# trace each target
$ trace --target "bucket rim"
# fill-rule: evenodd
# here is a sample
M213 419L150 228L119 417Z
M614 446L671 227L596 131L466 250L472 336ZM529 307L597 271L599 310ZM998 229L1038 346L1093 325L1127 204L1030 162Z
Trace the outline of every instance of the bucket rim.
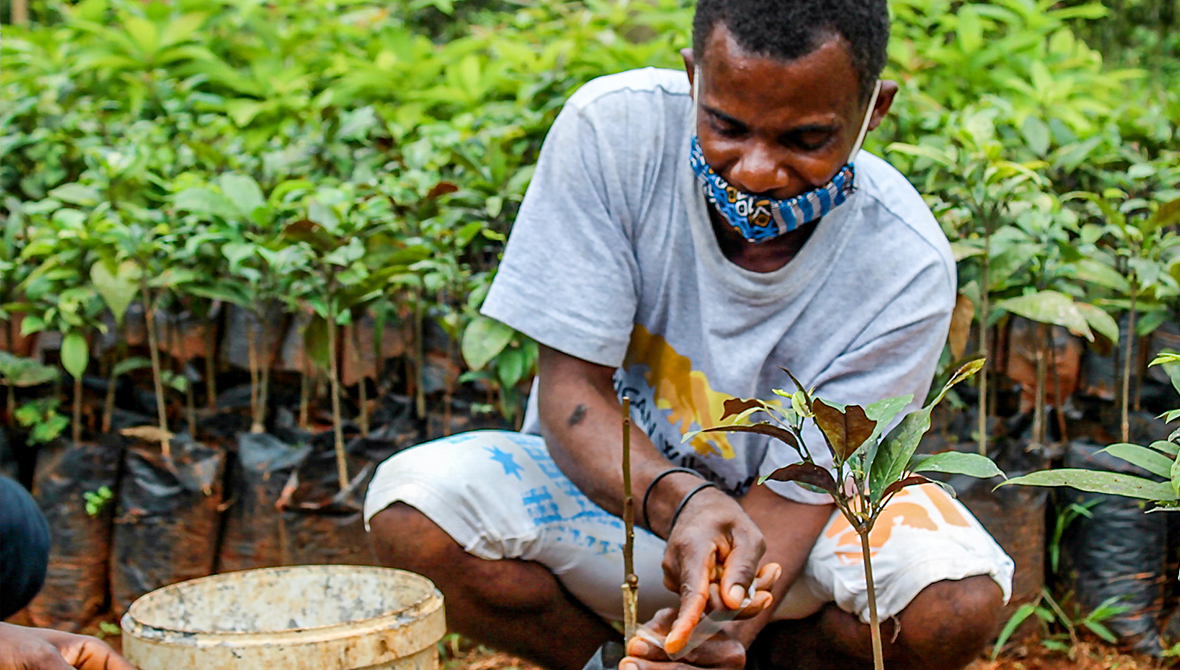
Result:
M161 642L183 642L195 646L270 644L280 639L296 643L313 643L354 636L359 631L393 630L430 623L431 614L442 611L443 596L429 579L411 571L375 566L337 565L308 565L250 569L217 574L176 583L157 589L136 599L120 619L120 625L125 633L146 641ZM148 624L136 615L151 604L152 600L198 585L210 582L237 581L264 573L321 572L326 568L356 572L394 574L418 583L422 588L422 597L377 616L364 619L297 628L278 629L265 631L226 631L193 630Z

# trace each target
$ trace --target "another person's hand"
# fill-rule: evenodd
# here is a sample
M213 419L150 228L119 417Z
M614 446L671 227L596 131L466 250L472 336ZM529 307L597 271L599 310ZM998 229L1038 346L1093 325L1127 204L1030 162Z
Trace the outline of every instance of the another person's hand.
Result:
M735 499L716 490L706 490L690 499L669 534L663 565L665 588L680 594L680 608L667 633L666 646L669 653L676 653L684 647L692 631L709 606L711 584L725 608L733 610L740 608L754 580L766 546L762 533ZM758 595L742 615L747 618L755 615L771 605L773 597L765 592ZM776 580L781 570L777 565L768 564L763 571L773 567Z
M690 668L707 668L721 670L743 670L746 658L744 646L723 630L692 650L682 658L676 661L671 660L665 651L640 635L636 635L626 647L627 655L620 664L620 670L686 670ZM677 616L677 610L670 608L659 611L645 627L658 637L667 636Z
M120 656L107 644L95 638L46 629L39 629L0 623L0 670L135 670L134 666Z

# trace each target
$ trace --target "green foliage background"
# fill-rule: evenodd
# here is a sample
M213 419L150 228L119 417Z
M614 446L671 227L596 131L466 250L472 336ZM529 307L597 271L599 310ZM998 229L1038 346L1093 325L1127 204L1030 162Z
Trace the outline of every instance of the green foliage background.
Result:
M433 318L457 340L472 372L502 392L502 410L512 413L536 356L535 344L476 315L548 127L570 92L595 76L645 66L681 68L678 50L689 43L692 3L681 0L414 0L407 2L272 0L85 0L36 6L32 27L6 27L0 49L0 298L6 318L24 312L23 330L85 334L102 327L104 310L120 313L141 288L166 308L200 311L219 298L248 308L272 300L341 324L367 313L414 323ZM885 154L927 195L960 256L960 284L976 306L984 293L1000 300L1053 290L1117 316L1119 284L1100 270L1078 270L1081 258L1118 246L1101 211L1086 199L1061 197L1079 190L1102 194L1126 215L1146 217L1180 194L1180 86L1175 68L1176 40L1162 24L1141 54L1127 44L1128 28L1100 4L1035 0L893 0L894 29L887 75L902 82L892 119L869 139L868 149ZM994 256L1004 271L980 287L980 255ZM1166 254L1157 258L1159 285L1168 285L1176 263ZM1147 301L1161 315L1173 308L1165 290ZM1110 66L1082 37L1105 46L1118 66ZM1109 330L1107 321L1083 310L1090 327ZM1126 276L1113 252L1107 270Z

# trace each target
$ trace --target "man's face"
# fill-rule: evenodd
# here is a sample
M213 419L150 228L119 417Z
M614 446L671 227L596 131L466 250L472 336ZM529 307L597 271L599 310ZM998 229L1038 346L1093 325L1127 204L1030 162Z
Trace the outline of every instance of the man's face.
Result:
M740 47L724 24L719 23L707 39L700 71L697 134L706 162L733 186L748 193L784 200L826 184L847 161L868 106L860 94L857 75L846 42L840 37L829 38L811 53L790 62L749 54ZM869 128L874 128L887 111L897 86L889 81L884 84ZM684 55L690 78L695 76L691 52Z

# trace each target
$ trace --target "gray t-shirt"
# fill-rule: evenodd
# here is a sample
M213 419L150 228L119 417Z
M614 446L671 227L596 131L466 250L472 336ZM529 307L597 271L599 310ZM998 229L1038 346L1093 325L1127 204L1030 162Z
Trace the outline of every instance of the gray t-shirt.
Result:
M780 270L761 274L740 268L722 255L689 161L691 101L684 72L647 68L593 79L569 99L550 131L482 311L545 345L590 362L617 367L616 388L632 398L634 418L669 460L695 469L736 495L745 492L757 477L799 460L792 448L759 435L716 433L682 444L685 432L717 425L728 397L774 398L773 389L795 390L782 366L824 398L841 403L867 403L887 397L913 393L915 407L924 400L946 337L956 292L956 272L948 242L921 197L899 172L881 159L862 151L856 161L856 193L821 221L799 254ZM798 501L821 503L829 499L792 484L769 482L777 493ZM814 454L828 456L822 437L814 428L804 435ZM534 392L526 414L525 431L540 432Z

